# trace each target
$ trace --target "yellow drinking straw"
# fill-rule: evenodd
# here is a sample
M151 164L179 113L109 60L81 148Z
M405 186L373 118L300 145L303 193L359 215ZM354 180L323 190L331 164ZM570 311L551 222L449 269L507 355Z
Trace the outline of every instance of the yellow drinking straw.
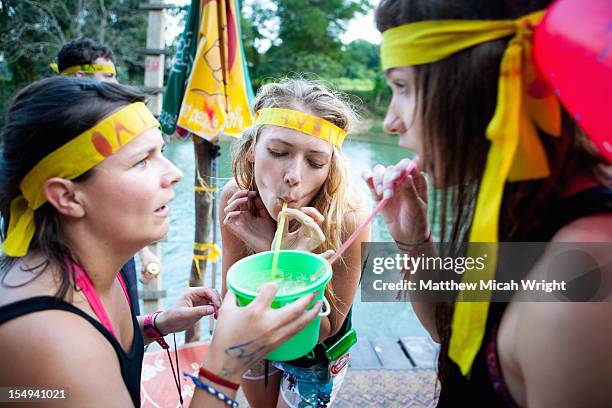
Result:
M286 215L284 212L288 206L288 202L284 202L281 212L280 216L277 230L275 236L275 241L276 239L275 245L272 266L272 270L271 272L272 278L277 278L277 269L280 247L281 249L281 242L284 229Z

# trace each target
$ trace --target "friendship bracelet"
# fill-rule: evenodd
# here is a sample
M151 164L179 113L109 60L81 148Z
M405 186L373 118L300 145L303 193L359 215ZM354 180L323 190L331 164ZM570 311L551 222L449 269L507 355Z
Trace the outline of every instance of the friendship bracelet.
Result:
M164 311L158 311L153 314L152 325L159 333L162 337L165 336L159 329L156 324L156 320L157 316L163 312Z
M408 251L412 250L416 246L427 243L432 242L432 234L430 229L426 239L420 242L414 243L409 243L411 244L401 242L396 240L395 241L396 244L399 249L404 251Z
M237 391L240 385L220 377L208 370L201 366L199 370L199 375L217 384Z
M233 408L237 408L239 406L238 402L232 399L208 384L203 383L196 377L184 371L184 376L191 378L194 383L197 387L202 389L212 395L216 397L227 405Z
M144 317L144 322L143 328L146 335L150 338L155 341L164 349L169 349L169 345L166 343L162 333L159 331L155 325L155 320L156 316L162 312L158 311L153 313L149 314Z

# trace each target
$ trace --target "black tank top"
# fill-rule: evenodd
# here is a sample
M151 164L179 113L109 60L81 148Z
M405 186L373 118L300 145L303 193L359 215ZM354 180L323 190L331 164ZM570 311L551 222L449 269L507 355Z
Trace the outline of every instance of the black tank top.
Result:
M144 346L143 339L140 328L132 307L132 319L134 331L134 336L132 344L132 352L126 353L118 341L103 325L81 310L70 304L64 301L51 296L39 296L25 299L0 307L0 325L12 319L32 313L48 310L61 310L77 314L86 320L91 324L107 339L114 349L119 361L123 381L130 395L135 407L140 407L140 384L141 374L144 352ZM139 301L130 297L130 302L133 306L135 301Z
M445 362L447 366L447 380L442 387L437 408L458 407L516 407L517 405L510 394L500 373L496 344L496 332L508 303L491 303L487 323L487 327L480 350L475 358L470 374L466 377L462 376L459 367L448 357ZM552 208L543 218L530 237L532 242L548 242L564 226L577 219L591 215L612 212L612 190L605 188L592 188L578 193L563 200Z

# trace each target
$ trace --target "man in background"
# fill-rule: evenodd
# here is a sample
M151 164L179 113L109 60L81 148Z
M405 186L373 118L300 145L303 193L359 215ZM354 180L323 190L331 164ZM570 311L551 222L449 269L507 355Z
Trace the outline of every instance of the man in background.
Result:
M87 77L99 81L118 83L116 76L116 71L112 51L107 47L101 44L97 44L86 38L77 38L64 45L57 54L57 72L63 75L73 75L77 77Z

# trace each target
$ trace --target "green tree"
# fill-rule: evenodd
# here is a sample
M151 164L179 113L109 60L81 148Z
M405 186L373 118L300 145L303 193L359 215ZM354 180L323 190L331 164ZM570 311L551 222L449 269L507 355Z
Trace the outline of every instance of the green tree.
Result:
M342 44L339 37L346 29L348 22L357 14L367 12L372 6L368 0L276 0L267 8L250 4L250 15L245 25L248 29L243 28L243 36L247 50L247 59L252 63L251 72L255 85L268 78L295 72L313 72L323 77L336 77L343 74ZM259 55L254 45L263 38L271 43L270 49ZM277 25L278 29L273 32L264 31L271 25ZM252 49L248 48L251 43Z
M344 47L344 57L345 75L350 78L372 78L379 69L380 63L379 50L377 46L365 40L359 39L353 41Z
M264 7L262 3L256 2L242 7L241 16L241 35L247 63L251 78L262 62L262 57L258 50L258 44L266 40L268 36L264 31L263 27L265 27L266 22L274 18L273 12Z
M146 39L147 13L138 9L140 0L0 0L0 42L4 56L14 76L15 83L20 84L32 81L49 74L48 64L53 61L58 50L70 39L83 36L88 37L111 48L117 60L117 65L128 72L123 73L124 80L131 82L143 78L143 56L137 53L137 48L144 47Z
M117 63L120 82L141 84L144 76L144 57L136 51L146 45L147 13L137 8L141 0L0 0L0 51L12 76L12 82L1 81L3 95L11 94L28 83L52 74L49 64L55 60L58 51L69 39L84 36L108 46L112 49ZM7 101L3 99L0 103L3 112Z

